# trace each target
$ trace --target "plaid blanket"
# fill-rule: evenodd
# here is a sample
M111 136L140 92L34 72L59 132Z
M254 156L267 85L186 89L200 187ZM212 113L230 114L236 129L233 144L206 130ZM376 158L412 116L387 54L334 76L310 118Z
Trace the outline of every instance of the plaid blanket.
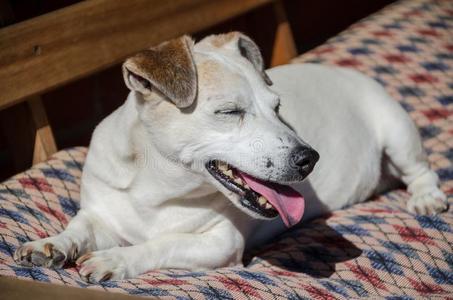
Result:
M146 296L152 295L170 299L346 299L366 297L376 299L453 299L453 210L436 216L414 216L407 212L405 203L409 195L403 190L393 191L370 201L332 214L289 231L255 253L247 253L248 261L245 267L224 268L203 272L172 270L153 271L131 280L111 281L96 285L89 285L82 281L75 267L56 270L38 267L26 268L15 264L11 256L20 243L59 233L79 209L79 188L81 172L87 149L79 147L58 152L49 160L0 184L0 275L88 288ZM365 19L313 51L296 59L295 63L312 62L345 66L355 68L373 77L384 85L392 96L404 106L419 127L432 168L438 173L452 208L453 198L453 2L448 0L405 0L390 6L378 13Z

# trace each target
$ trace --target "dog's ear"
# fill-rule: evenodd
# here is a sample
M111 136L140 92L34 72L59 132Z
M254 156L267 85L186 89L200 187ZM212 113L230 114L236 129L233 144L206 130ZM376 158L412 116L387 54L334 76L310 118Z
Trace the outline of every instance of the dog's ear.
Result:
M273 84L271 80L266 73L264 68L264 62L260 51L258 47L254 41L244 34L240 33L237 44L241 55L248 59L261 74L263 78L267 85L271 85Z
M179 108L184 108L189 106L195 101L197 92L197 73L192 54L193 42L191 38L187 36L183 36L163 43L155 47L140 52L126 60L123 65L123 74L125 82L129 89L139 92L145 96L151 94L153 90L157 91L166 97L171 101Z
M272 85L272 82L265 72L265 68L263 59L259 48L256 44L251 38L240 32L235 31L224 34L212 35L205 38L198 43L203 47L204 46L218 48L222 48L233 49L233 51L237 51L244 57L249 60L262 76L267 85Z

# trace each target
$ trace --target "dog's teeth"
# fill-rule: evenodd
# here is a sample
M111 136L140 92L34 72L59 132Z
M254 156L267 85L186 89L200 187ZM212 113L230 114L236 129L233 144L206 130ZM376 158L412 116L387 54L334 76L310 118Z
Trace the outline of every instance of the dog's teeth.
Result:
M250 189L250 187L246 184L242 185L247 189Z
M258 199L258 201L260 205L264 205L267 204L267 200L262 196L261 195Z
M243 183L241 179L239 178L235 178L234 182L240 185L244 184Z
M219 170L223 171L227 171L228 169L227 165L224 163L220 163L218 167L219 169Z
M224 172L225 174L231 177L233 177L233 175L232 170L228 170Z
M266 209L271 209L272 207L272 205L268 203L266 203L265 206Z

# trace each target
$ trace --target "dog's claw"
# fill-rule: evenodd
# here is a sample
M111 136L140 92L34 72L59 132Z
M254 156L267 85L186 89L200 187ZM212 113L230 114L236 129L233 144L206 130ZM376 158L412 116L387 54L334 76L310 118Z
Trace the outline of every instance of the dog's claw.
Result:
M13 257L16 262L24 266L30 267L33 266L37 266L54 267L59 268L63 266L66 260L66 256L63 252L59 250L51 243L43 243L40 241L33 241L25 244L16 249Z
M123 279L125 276L125 265L122 257L117 254L113 249L108 250L91 252L80 257L75 263L80 267L79 272L81 279L87 282L91 283L95 283L109 280L114 279Z
M109 271L110 272L106 272L102 277L100 280L101 281L106 281L111 279L113 275L113 273Z
M409 200L407 204L407 207L410 212L419 215L435 215L444 211L448 209L448 204L445 196L441 191L436 189L428 193L418 194L413 195Z
M44 249L44 253L46 256L47 257L51 258L52 256L53 244L49 243L45 243L43 249Z
M31 266L32 264L31 256L32 250L33 249L27 246L22 246L18 248L17 248L13 256L14 260L22 265L27 266Z
M35 251L31 253L31 263L36 266L47 266L49 260L48 259L44 253L36 251Z
M83 264L84 262L92 257L92 253L90 252L87 253L78 258L75 263L76 263L77 266L79 266Z

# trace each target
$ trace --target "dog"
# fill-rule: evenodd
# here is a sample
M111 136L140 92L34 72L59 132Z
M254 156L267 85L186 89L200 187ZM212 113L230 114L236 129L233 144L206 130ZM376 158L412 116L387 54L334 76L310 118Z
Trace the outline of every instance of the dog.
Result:
M377 82L353 70L310 64L287 65L265 70L260 50L250 38L239 32L209 36L197 43L186 35L143 51L125 61L122 68L126 85L131 90L124 104L101 122L95 129L83 171L81 185L81 209L59 235L25 243L13 255L18 263L28 266L62 267L68 262L77 262L81 277L88 282L130 278L154 269L171 268L195 270L216 268L241 264L244 248L262 243L285 229L330 211L364 201L374 194L390 188L402 180L411 196L407 203L408 211L415 214L435 214L447 209L446 197L439 188L437 175L429 168L416 127L402 108L384 90Z

